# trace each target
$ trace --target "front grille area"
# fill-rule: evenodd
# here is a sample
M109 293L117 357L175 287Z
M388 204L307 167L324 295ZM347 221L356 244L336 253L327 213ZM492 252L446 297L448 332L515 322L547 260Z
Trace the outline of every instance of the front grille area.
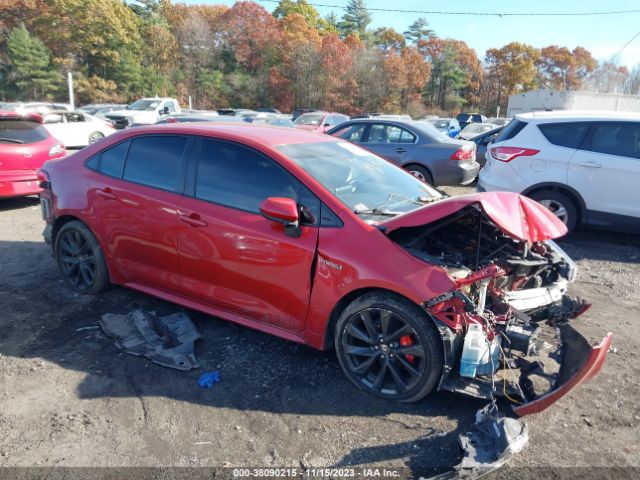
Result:
M106 117L111 121L116 129L123 129L128 127L130 123L128 117L118 116L111 116L107 115Z

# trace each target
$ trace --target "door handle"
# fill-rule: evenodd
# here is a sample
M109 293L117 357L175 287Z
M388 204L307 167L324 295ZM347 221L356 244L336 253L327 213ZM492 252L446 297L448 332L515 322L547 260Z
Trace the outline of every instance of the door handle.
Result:
M206 221L202 220L198 214L192 213L194 214L189 215L189 216L181 214L180 216L180 220L194 227L205 227L209 224Z
M397 149L396 147L396 152L399 153L406 153L406 149L405 149L402 147L398 147Z
M109 200L116 199L116 195L111 192L113 191L109 188L107 187L103 189L98 189L96 192L97 195Z
M603 166L599 163L589 161L591 162L580 162L579 165L584 167L593 168L600 168Z

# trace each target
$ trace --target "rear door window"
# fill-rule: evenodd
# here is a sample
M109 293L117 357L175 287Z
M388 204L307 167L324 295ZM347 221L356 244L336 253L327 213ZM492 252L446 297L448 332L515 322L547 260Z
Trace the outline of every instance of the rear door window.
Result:
M236 144L204 138L197 168L195 186L195 197L222 205L258 214L260 203L269 197L281 197L293 199L309 211L314 220L319 219L320 209L320 201L306 187L275 161L252 150Z
M411 133L397 126L381 124L373 124L369 134L368 143L413 143L416 137Z
M339 130L335 134L335 136L353 142L358 142L362 140L367 124L354 124L343 128Z
M514 119L503 129L496 139L496 143L509 140L515 137L521 131L526 127L527 123L516 119Z
M555 145L574 149L578 148L582 142L589 128L590 124L589 122L564 122L562 123L550 123L537 125L538 127L546 139L551 143Z
M600 153L635 158L640 158L640 122L605 122L601 123L596 123L592 132L589 150Z
M0 144L30 144L45 140L49 137L46 129L36 122L21 120L0 120Z
M123 179L144 185L170 191L176 191L185 149L188 140L187 136L145 136L132 139L124 169Z

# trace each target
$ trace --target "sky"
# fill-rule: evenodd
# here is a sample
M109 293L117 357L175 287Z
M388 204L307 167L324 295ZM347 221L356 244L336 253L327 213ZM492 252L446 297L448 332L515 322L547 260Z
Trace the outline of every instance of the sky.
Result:
M635 35L640 32L640 12L606 16L536 17L487 17L464 15L443 15L372 11L373 22L370 27L374 29L383 26L391 27L402 33L419 16L425 17L438 37L464 40L482 59L487 49L499 47L513 41L531 44L538 48L553 44L573 48L580 45L586 48L600 61L608 60L615 54ZM633 10L640 9L640 0L618 0L611 2L588 0L521 0L517 2L510 0L458 0L448 2L444 0L365 0L367 8L467 12L536 13L565 12L583 12ZM640 34L618 57L618 63L631 67L640 63ZM190 4L218 4L233 5L234 0L178 0ZM308 0L310 4L346 5L348 0ZM340 18L345 11L338 8L316 7L323 17L333 10ZM278 4L270 1L254 0L271 12Z

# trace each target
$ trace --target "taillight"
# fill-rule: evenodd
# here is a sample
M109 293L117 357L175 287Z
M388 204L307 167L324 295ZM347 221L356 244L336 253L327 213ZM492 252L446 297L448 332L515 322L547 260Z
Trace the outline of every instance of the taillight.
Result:
M504 162L509 162L517 157L522 156L533 156L540 152L536 149L531 149L516 147L501 146L499 147L495 147L490 149L491 156L497 160Z
M49 151L49 156L54 156L58 155L63 154L65 153L65 149L64 145L58 143L51 147Z
M468 145L464 145L451 155L450 159L459 161L472 160L475 158L475 144Z
M37 170L37 179L39 183L39 187L46 190L50 189L50 179L49 174L44 170L41 169Z

